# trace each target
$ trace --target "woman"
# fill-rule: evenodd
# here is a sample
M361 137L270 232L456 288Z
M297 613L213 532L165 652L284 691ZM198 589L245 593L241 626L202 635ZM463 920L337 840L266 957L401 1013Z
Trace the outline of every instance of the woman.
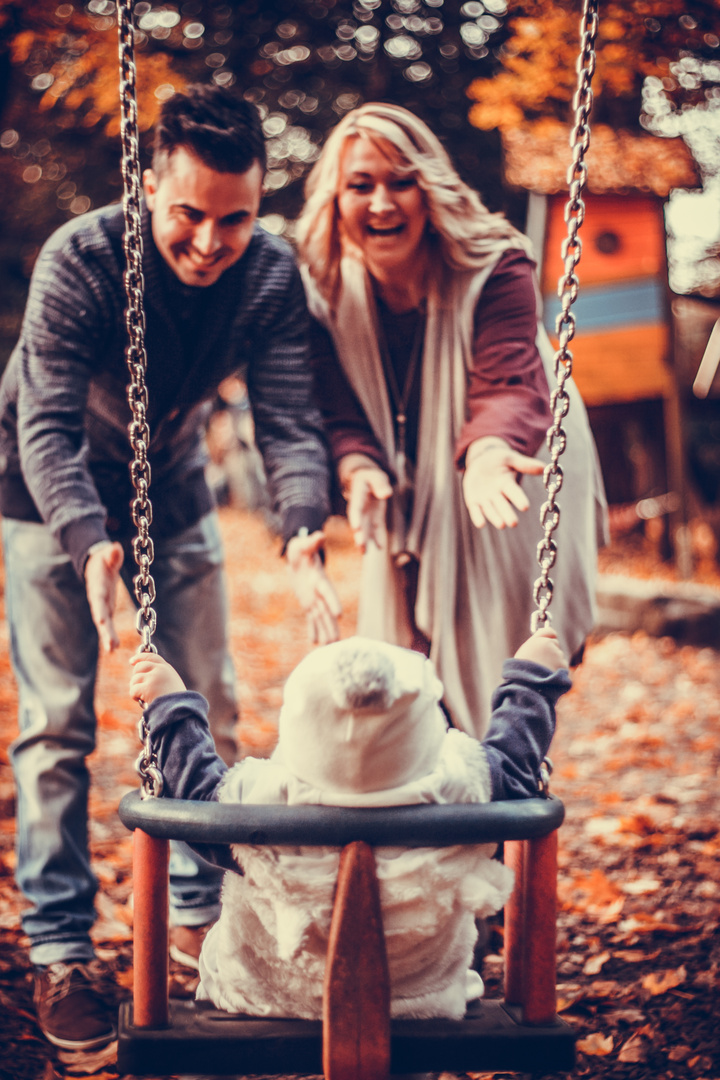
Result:
M491 690L499 681L502 662L526 636L533 607L532 584L538 573L535 551L541 535L537 511L545 497L540 474L547 456L534 458L550 422L547 368L552 372L552 350L538 323L530 243L500 215L491 213L459 178L440 143L416 116L392 104L367 104L348 114L332 132L308 180L306 205L298 223L298 239L310 309L333 341L318 361L318 388L331 447L355 540L364 553L358 633L421 649L432 656L445 687L445 702L456 726L481 738L489 715ZM573 387L573 402L566 423L569 439L555 579L553 623L567 656L578 652L592 624L596 553L604 522L604 499L595 450L582 403Z

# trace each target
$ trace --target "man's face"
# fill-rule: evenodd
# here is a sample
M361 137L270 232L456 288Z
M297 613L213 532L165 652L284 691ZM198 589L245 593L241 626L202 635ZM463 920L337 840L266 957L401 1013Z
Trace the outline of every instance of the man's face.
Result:
M170 156L160 177L151 169L146 170L143 177L146 202L152 214L152 228L154 240L164 260L183 284L203 288L214 284L226 270L242 257L250 242L261 199L263 176L261 166L257 161L244 173L216 172L183 147L178 147Z

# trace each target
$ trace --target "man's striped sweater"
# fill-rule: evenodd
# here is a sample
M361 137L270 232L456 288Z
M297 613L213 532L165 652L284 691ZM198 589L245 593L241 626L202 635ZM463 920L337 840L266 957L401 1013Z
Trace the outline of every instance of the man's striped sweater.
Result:
M213 504L204 476L206 457L204 431L210 405L222 380L235 372L246 380L254 417L255 435L286 541L301 527L320 528L329 511L327 453L319 414L312 398L312 378L308 359L307 314L301 282L289 247L257 227L247 252L210 288L185 287L171 272L155 248L147 211L143 215L146 340L148 363L151 487L154 537L171 536L197 521ZM125 539L131 534L128 422L125 310L122 206L113 204L69 222L53 234L43 248L35 265L21 334L0 384L0 511L5 517L46 522L81 574L89 546L106 537Z

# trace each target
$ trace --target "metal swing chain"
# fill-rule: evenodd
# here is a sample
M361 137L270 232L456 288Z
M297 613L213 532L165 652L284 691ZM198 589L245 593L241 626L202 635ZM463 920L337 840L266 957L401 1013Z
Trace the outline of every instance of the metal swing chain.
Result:
M557 284L562 309L555 322L559 343L553 362L557 384L551 395L553 422L546 435L546 443L552 459L545 467L543 478L548 497L540 510L540 523L545 533L537 548L537 557L541 572L533 587L533 596L537 608L530 623L532 632L550 622L548 609L553 596L553 583L549 576L557 556L557 545L552 536L560 522L560 510L555 500L562 487L563 473L559 460L566 447L567 437L562 423L569 411L570 401L565 385L572 372L572 355L567 347L575 335L575 318L570 308L578 297L579 281L575 271L581 255L582 245L578 233L584 219L585 205L581 197L587 178L587 166L584 159L590 144L589 118L593 101L591 84L596 65L595 43L598 27L598 0L584 0L580 29L581 35L581 48L576 65L578 84L573 100L575 122L570 138L572 161L568 169L569 199L565 206L564 219L568 227L568 234L562 245L561 252L564 263L564 273Z
M126 263L124 282L127 299L125 318L128 340L126 360L130 376L127 395L133 418L128 428L133 457L130 472L135 495L131 507L137 535L133 540L133 552L138 571L133 580L134 591L138 606L136 626L141 638L140 652L157 652L152 640L156 627L156 613L152 606L156 596L155 583L150 571L155 552L148 530L152 520L152 507L148 492L150 481L150 465L148 459L150 436L147 420L148 394L146 382L147 358L144 339L145 323L143 303L144 281L142 269L143 247L141 229L139 142L137 118L136 77L132 16L133 0L118 0L118 13L123 201L125 228L123 241ZM141 780L141 796L145 798L162 795L163 780L151 742L144 711L137 728L143 747L135 765Z

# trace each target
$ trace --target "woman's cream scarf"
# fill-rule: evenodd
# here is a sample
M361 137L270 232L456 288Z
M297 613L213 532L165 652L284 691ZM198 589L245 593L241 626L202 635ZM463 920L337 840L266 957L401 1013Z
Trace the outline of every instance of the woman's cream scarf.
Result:
M431 656L445 688L444 699L458 728L481 738L487 727L492 692L500 681L502 664L530 634L534 581L539 575L535 549L542 536L538 512L545 498L542 477L525 477L522 484L531 504L515 529L499 531L489 525L479 531L472 525L463 500L461 475L454 466L454 449L467 415L467 380L472 361L473 316L483 288L502 252L481 270L449 273L442 289L429 294L422 366L421 411L411 520L403 522L397 499L389 500L387 541L380 550L371 544L363 559L357 634L402 645L410 643L400 576L394 559L404 550L418 557L420 567L415 616L417 626L431 642ZM573 384L567 384L572 400L565 426L569 448L562 461L565 477L560 497L561 523L555 535L560 553L553 573L552 623L568 656L580 646L593 625L597 546L604 541L605 503L598 462L583 403ZM375 302L365 268L360 261L347 255L341 262L341 295L333 312L307 273L303 274L311 312L331 333L339 361L389 462L396 460L393 419L378 343ZM554 383L552 347L539 323L538 343L549 380ZM550 460L544 446L536 456Z

